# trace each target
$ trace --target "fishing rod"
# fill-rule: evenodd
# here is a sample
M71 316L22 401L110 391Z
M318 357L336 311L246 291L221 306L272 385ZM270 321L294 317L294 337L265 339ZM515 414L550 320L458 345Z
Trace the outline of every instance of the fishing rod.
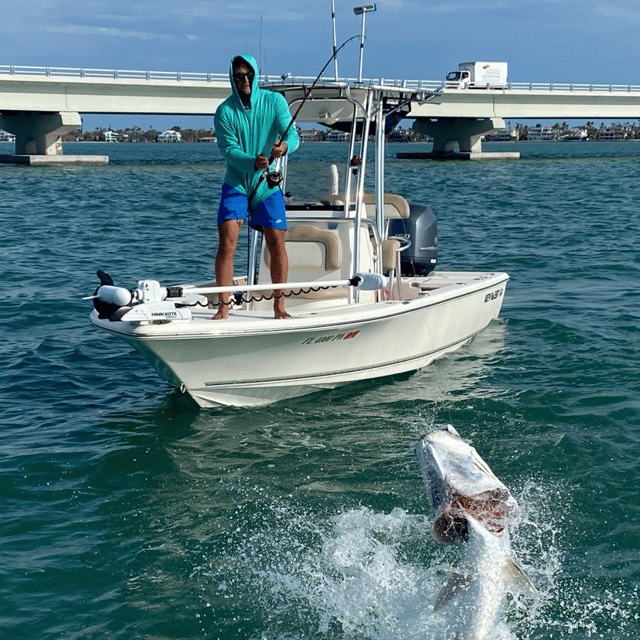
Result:
M342 48L352 40L359 37L357 34L345 40L338 48L333 47L333 53L321 70L310 87L305 91L305 95L297 108L284 132L279 137L277 144L280 144L294 123L301 109L332 60L336 59L337 55ZM255 278L255 268L256 270L255 258L257 250L258 233L250 227L252 225L247 225L248 236L247 251L247 274L249 283L253 285ZM259 179L248 198L247 204L248 210L251 206L251 203L256 194L259 187L266 178L269 188L279 187L282 181L282 173L276 170L270 171L269 168L274 159L270 155L267 169L263 170Z
M338 48L334 50L331 56L321 70L309 88L307 89L303 98L287 126L276 142L275 146L280 145L290 129L293 125L297 116L316 85L329 65L337 56L340 50L348 43L352 40L361 36L357 34L344 41ZM280 171L274 170L273 171L263 170L262 174L253 189L248 199L248 206L250 207L252 201L260 185L266 179L270 189L280 184L282 180L282 175ZM270 166L275 158L271 155L268 161Z

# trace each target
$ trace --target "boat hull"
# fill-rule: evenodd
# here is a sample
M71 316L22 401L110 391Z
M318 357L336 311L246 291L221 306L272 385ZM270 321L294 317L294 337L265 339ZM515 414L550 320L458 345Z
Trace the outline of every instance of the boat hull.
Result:
M135 326L124 327L130 323L111 322L91 317L94 323L131 341L165 379L189 393L200 407L224 405L243 406L259 406L357 381L418 370L443 355L460 347L499 315L508 277L505 273L473 274L447 274L451 282L409 300L345 306L325 313L301 313L290 321L238 316L234 321L195 321L191 323Z

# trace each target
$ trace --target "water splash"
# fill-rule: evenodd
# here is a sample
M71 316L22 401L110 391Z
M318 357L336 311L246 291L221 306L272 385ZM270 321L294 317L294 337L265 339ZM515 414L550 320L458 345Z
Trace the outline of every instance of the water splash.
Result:
M435 544L429 534L431 522L427 516L412 514L398 507L385 514L363 506L326 518L296 510L289 505L272 505L272 523L246 539L239 555L248 573L243 579L250 581L266 622L260 640L288 640L305 637L386 640L452 640L446 608L434 613L433 606L455 560L456 548ZM562 531L563 521L555 512L556 506L566 500L565 489L528 482L517 495L521 507L511 530L514 556L538 588L539 598L532 600L514 593L509 594L489 636L493 640L504 640L625 638L625 629L638 628L637 589L631 603L627 587L613 588L597 594L576 579L563 573ZM617 621L618 635L605 636L602 630L611 629L611 620Z
M601 587L595 577L584 578L573 571L569 574L564 565L564 555L570 551L569 533L572 526L566 515L571 513L571 488L566 486L552 486L528 480L517 497L521 507L511 529L512 543L538 590L539 596L534 602L514 598L506 612L506 619L519 640L533 640L538 638L582 640L592 638L618 640L637 638L637 625L640 620L638 587L619 584Z
M315 632L330 637L336 634L349 638L424 638L424 630L432 616L431 605L436 586L437 576L433 568L410 559L412 541L425 538L428 522L423 516L411 516L400 508L383 515L363 506L330 519L321 533L321 543L317 549L307 550L293 564L270 567L263 575L270 583L273 596L283 601L294 599L315 619Z

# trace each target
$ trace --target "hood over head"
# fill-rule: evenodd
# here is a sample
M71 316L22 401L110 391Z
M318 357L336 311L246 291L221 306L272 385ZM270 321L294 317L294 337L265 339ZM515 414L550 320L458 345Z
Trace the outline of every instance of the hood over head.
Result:
M250 104L260 91L258 82L259 71L256 60L251 54L241 54L233 57L230 63L229 76L233 93L238 100L242 103L242 101L238 92L233 76L234 70L234 66L238 65L242 62L246 63L253 72L253 78L251 82L251 97ZM247 106L250 108L251 104Z

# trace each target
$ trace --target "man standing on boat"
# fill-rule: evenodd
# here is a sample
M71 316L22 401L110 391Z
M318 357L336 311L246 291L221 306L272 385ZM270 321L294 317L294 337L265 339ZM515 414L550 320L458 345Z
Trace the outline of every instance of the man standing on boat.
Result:
M250 225L264 233L266 245L270 253L271 279L273 283L286 282L288 274L288 261L284 238L287 225L283 194L278 186L270 187L262 177L264 171L269 169L269 156L274 160L298 148L299 137L295 126L290 126L283 140L279 139L290 124L291 117L286 98L276 93L258 87L258 71L255 57L243 53L231 60L230 77L233 92L217 109L215 115L215 131L219 147L227 163L218 215L219 244L215 264L217 286L231 286L233 278L233 260L243 220L247 218ZM274 318L290 318L284 307L284 299L282 290L274 290ZM229 311L229 294L220 294L220 305L215 319L227 318Z

